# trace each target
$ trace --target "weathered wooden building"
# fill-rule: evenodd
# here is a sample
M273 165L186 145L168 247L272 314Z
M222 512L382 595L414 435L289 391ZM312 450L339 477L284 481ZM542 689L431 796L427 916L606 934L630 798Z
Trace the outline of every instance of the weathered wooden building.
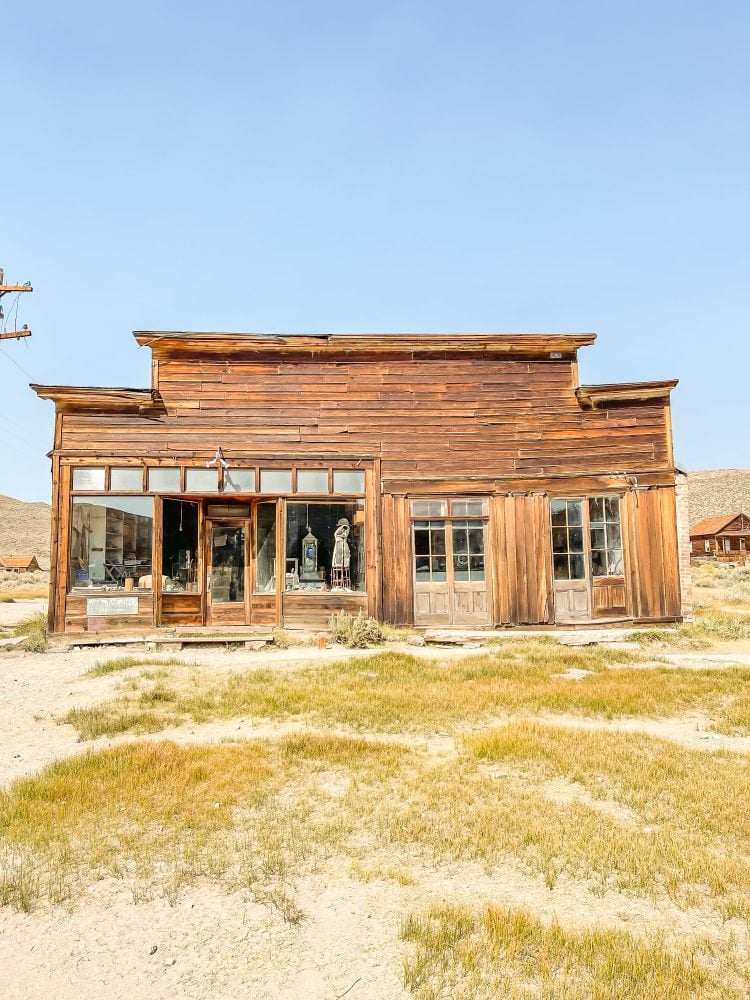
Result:
M21 574L29 572L39 571L41 568L35 556L31 555L0 555L0 570Z
M682 616L675 473L669 416L673 381L579 386L577 351L593 343L596 335L346 335L292 336L135 332L137 342L151 351L152 385L147 389L32 386L40 396L55 402L50 628L53 632L138 626L244 624L323 627L331 613L341 608L400 624L492 627L614 620L675 620Z
M690 530L691 550L692 557L712 559L729 562L733 561L744 562L750 552L750 518L742 512L728 515L706 518L695 524Z

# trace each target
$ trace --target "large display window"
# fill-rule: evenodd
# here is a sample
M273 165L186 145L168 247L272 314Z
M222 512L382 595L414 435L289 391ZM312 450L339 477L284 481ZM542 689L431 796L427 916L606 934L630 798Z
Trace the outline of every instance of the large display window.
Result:
M286 543L285 590L316 592L365 592L365 579L364 500L333 502L286 502Z
M199 507L197 503L183 500L163 499L162 584L164 592L191 592L200 590L200 577L198 571L198 515Z
M73 497L70 536L70 589L95 588L109 590L151 589L152 582L153 499L148 497L106 496Z

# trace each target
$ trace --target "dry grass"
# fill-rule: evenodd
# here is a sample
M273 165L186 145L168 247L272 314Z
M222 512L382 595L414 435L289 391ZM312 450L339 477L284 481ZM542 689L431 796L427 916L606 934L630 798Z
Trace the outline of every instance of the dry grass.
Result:
M44 613L40 612L14 625L12 631L15 636L27 636L26 640L18 648L31 652L44 652L48 647L47 624L47 617Z
M726 564L709 562L701 562L693 565L692 575L695 605L699 608L709 608L729 606L735 606L739 609L750 608L750 565L733 567Z
M738 613L705 609L696 612L694 622L684 623L668 629L663 628L637 631L631 637L646 647L656 647L666 649L688 649L703 650L722 642L734 642L750 639L750 618Z
M609 718L644 716L665 717L696 710L712 715L718 727L743 732L745 696L750 678L750 668L687 670L657 664L646 667L647 661L626 651L603 649L572 650L544 640L508 643L496 651L456 659L437 660L394 651L312 666L286 673L273 669L249 670L217 680L209 673L192 672L189 677L173 677L170 695L151 708L143 704L149 688L141 682L120 690L116 698L83 712L75 708L62 720L76 726L82 739L147 727L151 731L188 720L199 723L242 716L283 720L303 718L320 725L332 724L379 732L426 731L473 726L510 715L558 712ZM583 680L575 681L561 675L571 668L591 671ZM153 712L147 723L142 712Z
M82 886L104 874L129 880L136 902L160 894L173 901L180 887L206 875L230 889L249 888L262 901L282 908L290 921L294 914L291 879L302 863L308 864L340 844L350 829L336 810L323 809L311 777L319 769L344 767L361 782L388 780L401 765L401 750L366 741L309 736L271 742L182 747L167 742L133 744L101 752L92 752L51 765L35 777L19 780L0 794L0 903L29 911L43 898L56 903L75 894Z
M20 574L0 570L0 594L11 599L48 598L49 594L49 573L44 571L37 571Z
M156 666L161 667L174 666L185 667L198 665L194 663L189 663L178 658L174 657L157 658L140 656L125 655L98 662L83 676L92 677L98 677L136 667L143 667Z
M538 997L572 1000L677 1000L738 998L746 996L738 975L726 967L733 960L706 941L685 943L670 947L662 941L643 941L626 932L604 929L568 931L556 923L546 924L524 911L488 906L479 910L444 905L405 919L401 937L413 947L404 963L404 982L418 1000L450 1000L458 996L479 999Z

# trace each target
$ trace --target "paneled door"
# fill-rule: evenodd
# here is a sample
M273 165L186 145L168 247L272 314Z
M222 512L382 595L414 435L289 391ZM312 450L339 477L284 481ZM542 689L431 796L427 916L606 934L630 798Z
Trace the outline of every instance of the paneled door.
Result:
M588 529L584 499L552 499L551 512L555 614L556 623L591 620L591 593L588 552L586 538Z
M555 608L556 623L572 623L600 618L624 617L626 606L620 496L612 495L583 498L553 499L550 504Z
M206 580L207 610L207 625L242 625L250 623L249 610L250 576L248 554L250 550L250 518L219 520L207 520L206 525L207 552L206 557L207 576Z
M488 601L485 562L485 525L483 520L467 518L442 518L413 521L415 625L454 625L479 626L488 624Z

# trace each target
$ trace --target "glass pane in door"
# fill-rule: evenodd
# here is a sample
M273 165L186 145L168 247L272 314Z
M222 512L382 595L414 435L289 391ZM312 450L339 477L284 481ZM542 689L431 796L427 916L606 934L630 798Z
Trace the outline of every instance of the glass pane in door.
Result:
M212 528L211 541L211 582L210 586L212 603L239 603L244 602L245 551L245 526L231 527L214 524Z
M584 551L583 514L583 503L579 500L554 500L551 505L552 521L553 568L555 580L585 580L586 574Z

